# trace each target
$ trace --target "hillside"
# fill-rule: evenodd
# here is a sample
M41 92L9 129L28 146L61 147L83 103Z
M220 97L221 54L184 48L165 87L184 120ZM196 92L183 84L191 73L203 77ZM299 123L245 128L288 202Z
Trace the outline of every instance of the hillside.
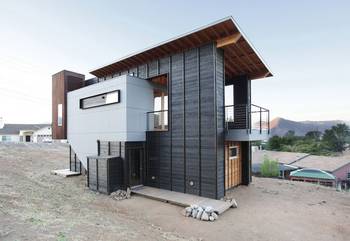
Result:
M282 136L284 135L290 130L294 131L296 136L304 136L307 132L312 131L318 130L319 131L324 132L324 130L328 129L335 125L339 123L343 123L345 122L340 120L320 121L301 121L299 122L277 117L270 122L271 133L272 137L274 135Z

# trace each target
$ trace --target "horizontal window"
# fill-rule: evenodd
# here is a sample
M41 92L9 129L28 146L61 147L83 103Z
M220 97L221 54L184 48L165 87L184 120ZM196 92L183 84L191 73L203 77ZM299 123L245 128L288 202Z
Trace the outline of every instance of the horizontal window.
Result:
M80 108L82 109L86 109L101 106L113 104L121 102L120 101L120 90L115 90L117 91L114 91L97 95L81 99L80 100Z

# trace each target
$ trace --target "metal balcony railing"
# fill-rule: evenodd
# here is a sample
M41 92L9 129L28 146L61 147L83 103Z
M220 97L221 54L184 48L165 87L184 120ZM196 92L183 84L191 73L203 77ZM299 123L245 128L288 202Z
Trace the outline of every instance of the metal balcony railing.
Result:
M159 110L161 111L157 111L147 112L147 130L150 131L167 131L168 129L168 110Z
M261 133L266 130L269 135L270 131L270 111L267 109L253 104L247 105L249 104L237 104L233 105L225 106L225 117L226 129L246 129L248 133L252 133L252 130L257 130Z

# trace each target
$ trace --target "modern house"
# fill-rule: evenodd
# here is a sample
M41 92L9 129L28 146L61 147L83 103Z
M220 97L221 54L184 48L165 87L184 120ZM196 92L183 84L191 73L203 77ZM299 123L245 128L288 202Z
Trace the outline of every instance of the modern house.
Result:
M93 189L103 184L108 187L102 191L108 193L115 189L143 185L219 199L225 195L225 191L240 184L247 185L251 182L251 141L267 139L269 132L269 110L251 103L251 81L272 76L270 70L231 17L229 17L112 62L91 71L95 78L85 80L84 75L64 70L52 76L53 139L67 139L71 147L70 168L75 171L87 170L88 186Z
M308 171L304 172L294 173L295 174L290 176L292 180L302 180L310 182L320 183L329 186L341 185L345 188L350 188L350 156L338 156L334 157L310 155L306 157L290 164L296 166L301 169ZM317 170L320 177L325 177L320 172L324 173L325 172L329 174L334 177L334 179L328 178L329 180L325 181L324 178L310 178L309 173L310 173L309 169L313 170ZM315 171L312 172L315 173Z
M32 138L34 143L49 142L53 141L52 140L52 129L51 125L47 125L35 131L34 132Z
M41 142L46 139L51 139L51 125L47 124L4 124L4 125L0 130L0 142Z

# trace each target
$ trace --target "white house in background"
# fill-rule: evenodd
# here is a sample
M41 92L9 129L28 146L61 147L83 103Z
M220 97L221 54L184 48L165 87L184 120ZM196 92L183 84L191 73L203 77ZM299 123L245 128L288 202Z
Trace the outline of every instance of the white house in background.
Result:
M46 126L37 130L33 133L33 142L37 143L44 142L51 142L52 140L52 130L50 125L49 125L47 126Z
M40 142L45 138L52 140L51 139L51 125L49 124L4 124L3 128L0 129L0 142Z

